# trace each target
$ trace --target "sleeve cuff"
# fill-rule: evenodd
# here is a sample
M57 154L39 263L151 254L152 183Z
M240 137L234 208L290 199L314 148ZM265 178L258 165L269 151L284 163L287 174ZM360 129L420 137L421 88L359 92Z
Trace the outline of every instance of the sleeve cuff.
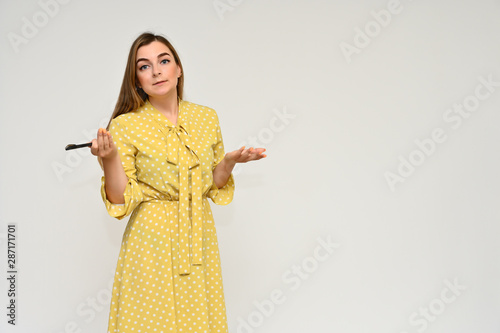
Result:
M142 191L138 183L133 179L129 178L128 182L125 189L124 194L125 203L121 204L115 204L110 202L107 197L105 189L105 178L106 177L102 176L101 181L101 195L103 200L105 204L106 209L109 215L118 219L122 219L127 216L131 214L134 209L142 202L143 198Z
M231 173L226 184L222 187L218 189L214 182L207 196L212 199L213 202L218 205L226 205L230 203L233 199L234 192L235 188L235 184L233 174Z

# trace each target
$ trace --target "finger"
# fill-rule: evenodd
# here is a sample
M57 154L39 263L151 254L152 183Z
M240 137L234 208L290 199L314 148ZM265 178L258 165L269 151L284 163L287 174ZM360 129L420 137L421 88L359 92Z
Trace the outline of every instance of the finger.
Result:
M267 149L263 148L256 148L252 150L252 155L257 159L258 159L262 158L263 152Z
M101 137L102 143L100 147L100 152L106 154L109 149L109 143L107 135L105 129L101 129Z
M254 155L254 149L255 148L251 147L247 150L247 157L250 158Z
M241 152L238 158L238 161L244 161L248 158L248 154L246 149L245 151Z
M236 158L241 158L243 155L245 151L245 146L242 146L241 148L236 151L237 155Z
M114 141L113 141L111 133L108 130L106 133L107 135L110 147L113 148L114 146Z
M258 155L262 154L265 150L265 148L251 148L251 153L257 155Z
M117 147L115 143L111 134L112 133L109 133L110 143L110 145L113 150L117 150Z
M98 144L96 139L93 139L92 141L91 152L93 155L97 155L98 151Z
M268 155L266 155L262 153L266 150L263 148L255 148L257 149L252 149L251 153L248 157L248 161L259 160L267 156Z
M102 131L103 145L104 145L103 147L105 151L109 150L109 140L108 136L106 132L107 131L103 129Z
M104 148L104 142L103 135L101 127L98 131L97 140L98 147L98 151L101 152Z
M261 154L267 150L264 148L256 148L255 151L256 153Z
M262 153L258 155L257 158L257 159L261 159L267 156L268 155Z

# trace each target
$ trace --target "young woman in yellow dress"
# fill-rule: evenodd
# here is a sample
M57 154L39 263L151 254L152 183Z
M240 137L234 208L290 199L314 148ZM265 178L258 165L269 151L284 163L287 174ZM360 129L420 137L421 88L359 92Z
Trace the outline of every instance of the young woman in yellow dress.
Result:
M108 332L198 332L228 332L218 244L215 226L208 198L218 205L226 205L232 201L235 187L232 171L236 163L244 163L265 158L264 148L244 148L225 153L217 112L213 109L183 100L184 71L176 49L162 36L144 32L132 43L118 101L107 130L100 128L90 150L99 160L104 171L101 194L109 215L121 219L130 215L123 237L114 279L108 326Z

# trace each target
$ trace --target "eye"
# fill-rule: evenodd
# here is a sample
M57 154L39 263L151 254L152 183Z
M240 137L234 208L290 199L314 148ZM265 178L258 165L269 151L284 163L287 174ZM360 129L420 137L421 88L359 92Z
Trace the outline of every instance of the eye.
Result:
M141 71L145 69L147 69L145 68L149 65L144 65L140 67L139 70L141 70Z
M163 59L161 62L161 64L165 64L171 61L168 59Z

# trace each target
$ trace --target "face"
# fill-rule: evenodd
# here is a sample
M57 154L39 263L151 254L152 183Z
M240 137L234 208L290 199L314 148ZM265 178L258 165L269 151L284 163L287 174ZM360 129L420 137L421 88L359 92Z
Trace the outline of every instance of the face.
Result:
M138 81L138 86L143 89L145 93L151 97L158 98L169 96L177 96L177 83L178 79L181 75L180 67L176 63L171 50L165 45L157 40L151 43L140 47L137 52L136 71Z

